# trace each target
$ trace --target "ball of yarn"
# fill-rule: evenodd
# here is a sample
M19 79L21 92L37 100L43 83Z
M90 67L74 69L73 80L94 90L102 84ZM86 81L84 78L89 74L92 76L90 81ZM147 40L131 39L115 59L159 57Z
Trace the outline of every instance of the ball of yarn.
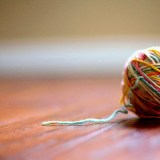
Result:
M139 117L144 118L152 118L159 117L160 119L160 47L153 47L147 49L136 51L133 55L127 62L125 65L122 84L123 86L123 96L121 100L121 104L129 111L131 111L138 115Z
M138 115L139 117L144 118L160 118L160 47L152 47L154 48L149 48L144 50L140 50L136 52L135 53L127 62L124 69L123 81L122 86L123 84L123 95L121 101L121 105L122 105L120 109L116 110L108 117L99 119L95 118L89 118L76 121L56 121L58 120L48 121L42 122L42 125L46 126L51 125L84 125L88 123L95 124L102 123L106 123L111 120L115 118L118 113L122 113L127 114L129 110L130 111L131 111Z

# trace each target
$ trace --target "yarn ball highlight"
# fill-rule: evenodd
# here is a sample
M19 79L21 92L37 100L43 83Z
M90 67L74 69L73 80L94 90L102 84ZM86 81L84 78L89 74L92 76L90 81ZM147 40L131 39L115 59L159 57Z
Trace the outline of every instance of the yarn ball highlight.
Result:
M123 76L122 85L123 95L121 101L121 105L125 107L128 111L131 111L137 115L142 118L160 118L160 47L153 47L147 49L136 51L133 55L127 62L125 65Z

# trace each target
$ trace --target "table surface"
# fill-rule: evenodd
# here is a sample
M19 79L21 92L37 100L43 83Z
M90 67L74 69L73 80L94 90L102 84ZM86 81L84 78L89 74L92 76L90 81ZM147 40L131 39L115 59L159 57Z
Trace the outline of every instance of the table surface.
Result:
M149 160L160 159L160 120L156 119L138 119L134 114L130 113L127 115L119 115L109 123L103 124L80 126L41 126L41 121L52 120L76 120L91 117L101 118L111 114L114 110L119 108L119 99L121 95L121 91L120 78L104 78L102 79L76 79L46 80L28 80L4 79L0 80L0 159L33 159L37 159L41 160L46 159L53 159L60 160L67 159L71 160L76 159L85 159L89 160L99 159L103 160L118 159L142 159Z

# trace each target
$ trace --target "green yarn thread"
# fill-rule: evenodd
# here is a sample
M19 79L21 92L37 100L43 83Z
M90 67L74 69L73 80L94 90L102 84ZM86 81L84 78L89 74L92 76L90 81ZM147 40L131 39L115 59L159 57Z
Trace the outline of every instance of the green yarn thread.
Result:
M119 112L120 113L127 114L128 112L123 106L121 109L117 110L114 111L109 117L100 119L93 118L89 118L77 121L50 121L42 122L43 127L44 126L57 125L80 125L89 124L87 123L92 124L99 124L106 123L115 118Z

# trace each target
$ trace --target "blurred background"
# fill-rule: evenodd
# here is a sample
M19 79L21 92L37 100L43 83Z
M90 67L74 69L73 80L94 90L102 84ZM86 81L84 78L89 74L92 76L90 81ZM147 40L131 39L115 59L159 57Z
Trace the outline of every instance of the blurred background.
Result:
M121 76L125 61L131 56L135 50L142 49L153 46L159 46L160 42L160 29L159 12L160 0L100 0L44 0L13 0L1 0L0 3L0 77L37 77L41 78L46 77L51 77L55 78L64 77L94 77L117 76Z

